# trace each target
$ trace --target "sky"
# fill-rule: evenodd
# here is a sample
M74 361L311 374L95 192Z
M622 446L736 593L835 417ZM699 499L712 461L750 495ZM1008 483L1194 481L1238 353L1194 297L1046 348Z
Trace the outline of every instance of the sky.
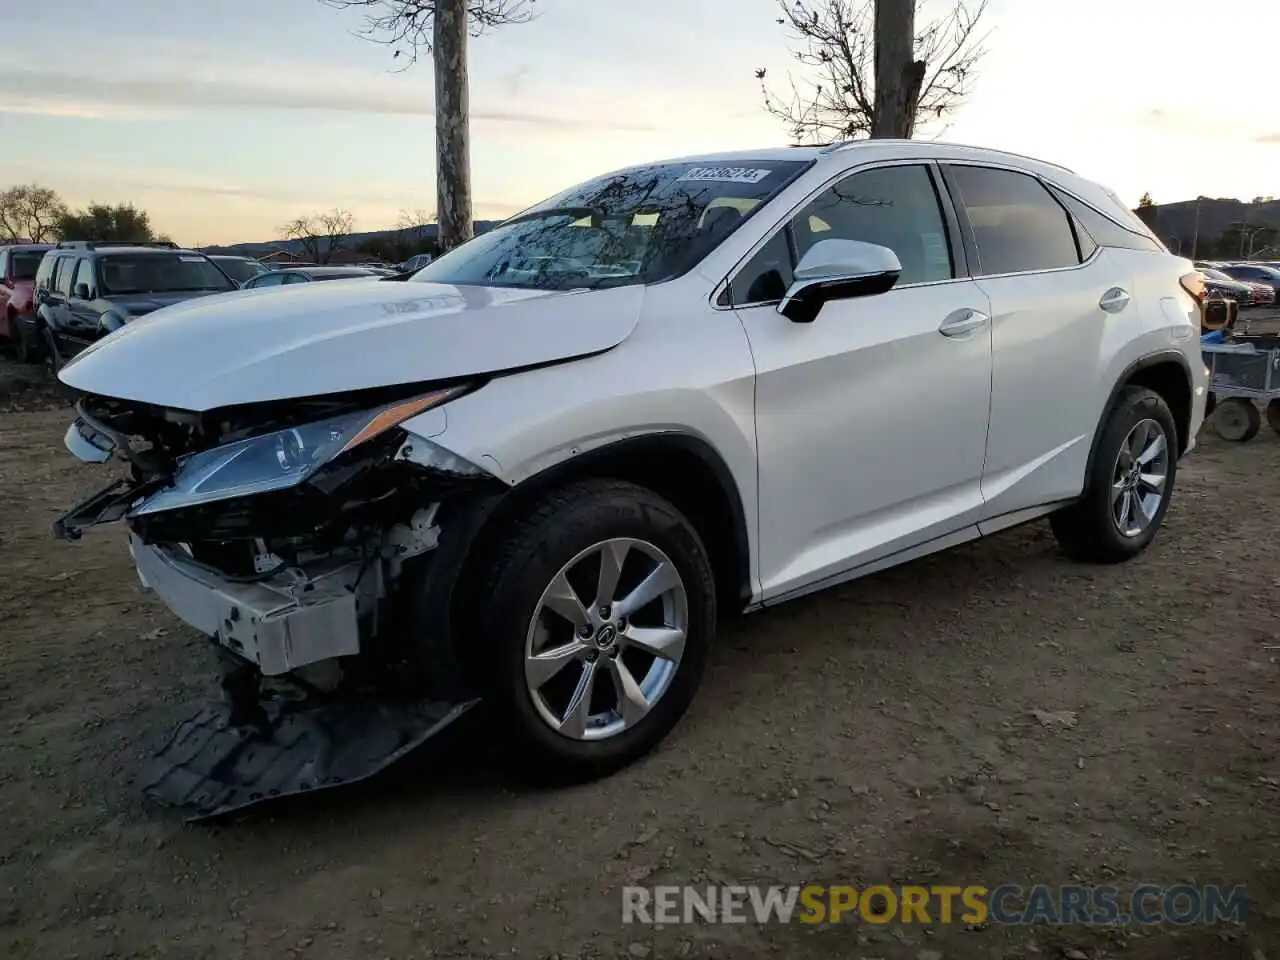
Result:
M317 0L120 0L102 7L76 0L42 0L19 5L5 17L7 28L20 21L23 43L7 43L0 59L0 187L33 181L55 188L69 203L132 202L148 210L156 229L190 245L269 239L292 217L337 206L351 210L361 231L394 226L402 210L435 209L432 71L429 61L403 71L386 47L360 38L360 13L336 11ZM1112 188L1132 204L1148 190L1159 203L1209 196L1245 199L1280 193L1280 113L1275 108L1267 56L1234 56L1255 40L1262 52L1280 32L1280 5L1271 0L1219 0L1211 7L1185 0L990 0L984 23L989 35L971 97L945 129L926 129L926 136L1020 152L1059 163ZM472 169L476 217L501 218L588 177L634 163L694 153L785 144L787 129L763 110L756 67L784 86L789 69L788 36L776 22L777 0L537 0L538 17L471 41ZM942 11L949 0L922 0L921 22Z

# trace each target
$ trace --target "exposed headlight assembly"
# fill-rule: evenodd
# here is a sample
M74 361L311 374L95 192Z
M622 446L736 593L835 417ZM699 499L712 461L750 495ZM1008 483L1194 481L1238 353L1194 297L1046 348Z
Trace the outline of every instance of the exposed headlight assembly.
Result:
M132 510L129 516L140 516L177 508L184 508L220 500L270 492L297 486L334 458L379 435L411 417L442 404L466 391L466 385L437 391L370 411L358 411L218 446L180 460L171 486L157 493Z

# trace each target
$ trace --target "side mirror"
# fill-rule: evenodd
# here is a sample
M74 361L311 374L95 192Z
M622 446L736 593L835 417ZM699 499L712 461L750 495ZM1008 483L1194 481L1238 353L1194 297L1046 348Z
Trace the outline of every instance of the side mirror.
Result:
M90 293L88 284L81 282L75 285L74 292L74 296L78 299L89 299Z
M900 277L902 266L894 250L880 245L844 239L827 239L814 244L801 259L794 272L794 279L777 311L795 323L813 323L826 302L884 293L891 289Z

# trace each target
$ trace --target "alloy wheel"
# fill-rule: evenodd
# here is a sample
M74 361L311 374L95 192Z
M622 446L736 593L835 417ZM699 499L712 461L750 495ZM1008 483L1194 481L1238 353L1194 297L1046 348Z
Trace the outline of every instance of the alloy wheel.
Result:
M524 665L526 687L539 716L552 729L573 740L599 740L617 736L645 719L659 699L669 690L681 662L689 624L689 603L685 585L673 561L660 548L639 539L613 538L583 550L562 567L543 592L527 630Z
M1157 517L1166 496L1170 463L1170 445L1164 429L1155 419L1143 419L1132 428L1121 447L1114 466L1112 488L1112 517L1119 532L1126 537L1137 537L1146 531Z

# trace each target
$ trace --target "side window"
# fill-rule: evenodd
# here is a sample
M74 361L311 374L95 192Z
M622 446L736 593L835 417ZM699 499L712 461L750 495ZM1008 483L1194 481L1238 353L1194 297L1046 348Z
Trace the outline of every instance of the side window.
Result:
M801 258L815 242L831 238L863 241L890 248L896 253L903 267L899 285L945 280L954 276L945 223L931 175L927 167L918 164L878 168L853 174L822 193L803 209L791 223L797 258Z
M38 268L35 281L37 289L48 290L51 285L55 263L55 258L47 255L42 259Z
M793 264L786 228L777 231L771 239L757 252L733 280L730 286L730 302L735 305L774 303L782 300L793 279Z
M1134 232L1110 219L1087 204L1066 193L1055 188L1051 188L1054 194L1067 209L1092 240L1096 242L1093 246L1100 246L1152 251L1159 251L1157 244L1148 237ZM1090 254L1082 251L1085 258ZM1082 241L1082 247L1087 246Z
M57 261L53 284L54 291L65 296L70 294L70 284L73 266L75 261L73 257L62 257Z
M957 198L969 218L977 248L981 274L994 275L1054 269L1077 265L1080 259L1072 224L1065 210L1036 178L1026 174L991 168L958 165L949 167L949 174L959 194Z
M292 284L308 282L308 279L305 275L297 273L289 273L284 276L283 283L286 284Z
M265 287L279 285L283 282L284 278L281 274L274 272L261 275L250 282L249 286L253 288Z
M9 254L8 250L0 250L0 281L8 280L8 264Z
M71 289L73 292L78 289L79 285L83 284L88 288L91 294L95 289L93 270L93 261L88 258L82 258L79 261L75 271Z

